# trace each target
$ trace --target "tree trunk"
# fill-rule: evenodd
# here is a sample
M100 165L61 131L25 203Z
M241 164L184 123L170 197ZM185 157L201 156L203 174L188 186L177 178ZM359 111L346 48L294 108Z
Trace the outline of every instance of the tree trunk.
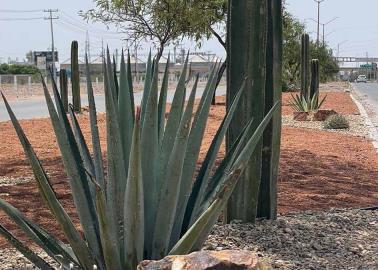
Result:
M272 120L266 129L263 135L262 171L259 198L258 217L261 218L275 219L277 216L277 182L279 167L280 146L281 136L281 110L278 110L276 114L273 116ZM283 43L282 36L282 0L268 0L268 21L267 42L266 65L265 105L265 113L268 113L275 103L282 100L282 47Z
M227 135L227 149L229 149L248 121L253 117L253 133L264 117L265 90L266 46L267 16L267 0L229 0L228 44L227 49L228 54L227 85L227 102L228 107L245 79L246 81L246 88ZM227 216L227 222L236 219L246 222L254 222L257 214L258 197L261 175L262 153L262 140L254 151L248 165L228 203Z
M217 78L216 85L215 87L217 88L219 85L225 71L227 66L227 57L226 59L222 64L219 70ZM212 101L212 105L216 105L216 92L215 90Z

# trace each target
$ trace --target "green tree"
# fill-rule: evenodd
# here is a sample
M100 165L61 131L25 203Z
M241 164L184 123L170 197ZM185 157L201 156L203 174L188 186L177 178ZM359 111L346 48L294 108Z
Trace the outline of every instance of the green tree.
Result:
M316 42L312 42L310 46L310 55L312 59L318 59L319 61L319 77L321 82L325 82L333 79L335 75L339 70L339 66L336 60L333 58L332 51L328 46L327 44L317 47L315 43Z
M179 39L185 37L199 41L204 38L208 38L212 35L217 36L221 41L221 37L213 28L213 26L224 21L226 13L226 0L210 0L206 1L200 0L118 0L111 1L103 0L94 0L96 7L85 12L81 11L80 13L85 19L95 21L101 22L107 25L113 25L127 36L124 38L133 41L148 40L154 42L158 48L158 56L161 56L165 47L170 44Z
M299 81L301 56L300 52L301 50L301 36L306 30L306 26L291 14L284 7L283 16L283 86L284 88L291 84L298 85ZM327 44L317 47L313 40L310 44L310 59L318 59L320 63L320 80L323 82L333 77L338 72L339 68L337 63L332 56L332 51Z
M0 64L0 74L35 74L39 72L39 71L37 68L37 67L29 65L11 64Z
M301 36L305 29L305 25L303 24L285 9L284 8L283 17L283 79L284 85L292 84L296 84L299 78L300 70L300 66Z

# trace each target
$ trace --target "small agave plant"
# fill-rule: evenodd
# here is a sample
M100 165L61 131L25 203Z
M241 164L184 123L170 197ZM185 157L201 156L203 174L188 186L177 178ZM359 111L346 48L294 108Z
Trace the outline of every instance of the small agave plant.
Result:
M168 88L169 63L167 64L161 86L158 85L158 64L149 57L143 95L140 107L135 108L129 56L126 64L122 54L119 80L108 53L103 65L106 109L107 147L107 174L104 170L96 111L88 61L86 66L91 138L94 152L90 152L72 107L69 108L70 121L64 110L56 83L52 83L54 102L43 80L43 88L52 124L60 150L81 226L82 232L77 229L57 198L48 176L4 96L4 101L12 122L31 165L42 198L59 224L67 242L63 242L26 217L21 212L0 198L0 208L41 248L64 269L132 270L142 259L160 259L169 254L186 254L201 247L224 207L249 159L278 106L274 106L256 130L251 130L251 122L246 126L235 144L215 169L215 163L219 149L243 90L243 85L231 105L214 138L198 173L196 173L196 166L214 92L219 64L214 66L195 112L194 107L198 81L197 77L186 103L186 79L188 59L184 66L173 99L169 115L165 117ZM7 229L0 225L0 233L27 258L41 269L54 269L51 265L14 237Z
M325 96L319 101L319 91L317 91L313 96L312 98L307 99L303 96L296 94L295 96L291 94L291 101L289 102L289 106L294 110L298 112L307 112L305 113L315 112L319 110L322 106L325 101L327 96Z

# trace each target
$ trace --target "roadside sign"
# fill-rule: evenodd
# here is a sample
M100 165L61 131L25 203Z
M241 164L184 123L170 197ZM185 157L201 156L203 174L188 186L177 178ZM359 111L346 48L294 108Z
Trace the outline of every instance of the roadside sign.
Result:
M47 69L46 68L46 57L44 56L38 56L36 60L37 60L37 68L43 70Z

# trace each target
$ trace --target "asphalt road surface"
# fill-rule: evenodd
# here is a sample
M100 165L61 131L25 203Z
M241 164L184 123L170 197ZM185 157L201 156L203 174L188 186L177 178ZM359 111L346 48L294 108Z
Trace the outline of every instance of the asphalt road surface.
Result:
M354 85L355 89L359 92L359 96L363 98L364 107L368 113L371 120L374 126L378 129L378 83L354 83Z
M44 98L28 100L19 100L9 102L13 111L18 119L22 119L43 118L48 117L48 112L46 104ZM98 112L105 112L105 96L95 96L96 107ZM9 117L3 102L0 97L0 121L5 121L9 120ZM216 93L218 97L226 94L226 90L225 86L219 86ZM142 97L142 92L134 93L135 104L140 104ZM171 102L173 98L174 91L169 91L167 97L167 102ZM87 106L88 104L87 96L82 96L82 106ZM201 97L204 89L202 88L198 88L196 94L197 98ZM192 88L188 88L187 93L187 98L189 97L189 93Z
M354 85L362 95L364 95L369 101L369 103L372 103L376 105L378 110L378 83L355 83Z

